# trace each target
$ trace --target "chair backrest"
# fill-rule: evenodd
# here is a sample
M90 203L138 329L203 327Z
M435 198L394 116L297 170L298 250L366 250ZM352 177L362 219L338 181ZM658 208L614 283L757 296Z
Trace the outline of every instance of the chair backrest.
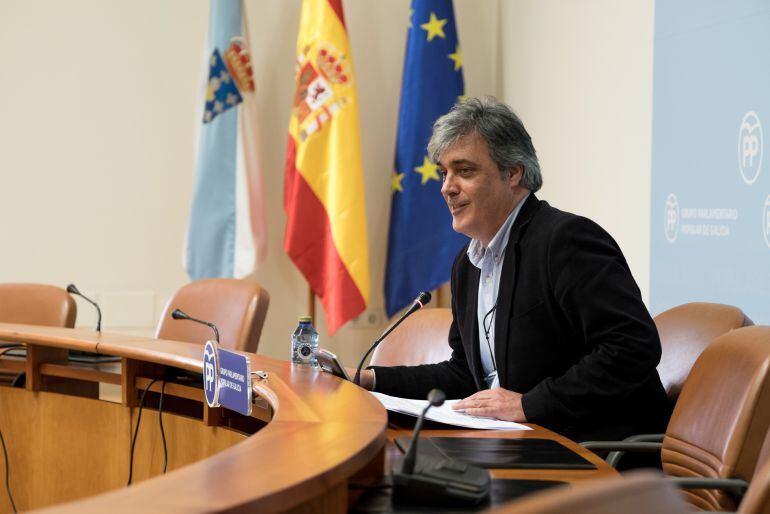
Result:
M62 288L50 285L9 283L0 285L0 322L38 325L70 328L74 327L77 313L77 306L73 298Z
M660 337L662 349L661 360L657 368L664 387L670 399L675 402L686 379L694 363L701 353L714 339L727 332L741 327L753 325L752 321L737 307L714 303L697 302L680 305L663 312L654 318Z
M201 343L213 338L211 329L203 325L185 320L174 320L170 315L177 307L189 315L215 324L220 332L221 346L231 349L256 353L269 302L269 296L266 290L255 282L236 279L205 279L190 283L180 288L167 304L156 331L156 338Z
M448 334L452 319L451 308L428 308L419 310L407 319L389 335L387 339L376 348L372 356L370 364L381 366L430 364L447 360L451 355L451 349L448 343Z
M770 423L770 326L752 326L738 329L722 335L706 348L696 362L682 389L664 438L661 457L667 475L687 477L741 478L750 482ZM734 510L736 506L730 495L713 490L693 489L684 491L687 500L697 508L705 510Z
M747 492L742 501L738 510L738 514L770 514L770 431L768 431L759 456L756 467Z
M687 506L674 486L656 473L649 471L637 471L611 478L598 478L577 483L569 488L559 487L554 489L532 494L494 510L493 514L561 514L567 512L571 514L612 514L623 513L646 514L683 514L688 512Z

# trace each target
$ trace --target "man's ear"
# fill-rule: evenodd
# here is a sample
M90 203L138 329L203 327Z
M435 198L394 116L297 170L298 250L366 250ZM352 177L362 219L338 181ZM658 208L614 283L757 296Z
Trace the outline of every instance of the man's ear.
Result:
M514 187L519 185L523 177L523 166L517 165L508 169L510 185Z

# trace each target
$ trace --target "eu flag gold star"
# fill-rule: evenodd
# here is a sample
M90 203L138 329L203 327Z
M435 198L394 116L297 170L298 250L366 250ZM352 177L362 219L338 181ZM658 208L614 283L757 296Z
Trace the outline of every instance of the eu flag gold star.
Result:
M463 61L462 52L457 44L455 53L449 54L448 56L454 63L454 71L458 71L462 66Z
M394 172L392 178L392 190L394 191L403 192L403 188L402 181L405 175L404 173L400 173Z
M437 165L431 162L429 158L426 156L422 165L423 166L416 167L414 171L422 175L421 184L423 185L432 179L433 180L439 181L439 176L437 170Z
M438 19L433 11L431 12L429 21L419 26L427 32L427 39L429 43L434 37L438 36L442 38L446 38L443 29L444 25L447 23L447 19Z

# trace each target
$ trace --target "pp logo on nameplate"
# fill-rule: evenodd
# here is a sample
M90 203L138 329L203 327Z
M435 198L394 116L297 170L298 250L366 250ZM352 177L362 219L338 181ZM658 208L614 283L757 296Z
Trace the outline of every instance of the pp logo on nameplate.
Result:
M214 408L219 406L219 369L218 346L216 342L212 341L207 341L204 347L203 364L203 381L205 397L209 407Z
M204 347L203 364L203 377L205 397L208 405L212 408L221 406L247 416L252 413L252 380L249 359L244 355L219 347L215 341L208 341Z

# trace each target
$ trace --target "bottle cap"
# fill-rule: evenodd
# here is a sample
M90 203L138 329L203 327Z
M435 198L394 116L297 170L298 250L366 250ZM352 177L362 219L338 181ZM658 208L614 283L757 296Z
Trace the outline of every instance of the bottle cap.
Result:
M299 322L302 323L312 323L312 316L300 316L299 318Z

